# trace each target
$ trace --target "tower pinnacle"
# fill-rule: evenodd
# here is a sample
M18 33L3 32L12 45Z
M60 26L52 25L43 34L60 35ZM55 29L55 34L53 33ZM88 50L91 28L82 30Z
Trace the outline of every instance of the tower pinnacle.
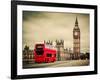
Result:
M76 16L75 26L78 26L78 21Z

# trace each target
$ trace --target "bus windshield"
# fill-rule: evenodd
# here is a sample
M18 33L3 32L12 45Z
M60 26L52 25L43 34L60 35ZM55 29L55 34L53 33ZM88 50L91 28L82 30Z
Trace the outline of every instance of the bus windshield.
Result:
M44 51L43 52L43 48L37 48L36 50L36 54L39 55L43 55Z

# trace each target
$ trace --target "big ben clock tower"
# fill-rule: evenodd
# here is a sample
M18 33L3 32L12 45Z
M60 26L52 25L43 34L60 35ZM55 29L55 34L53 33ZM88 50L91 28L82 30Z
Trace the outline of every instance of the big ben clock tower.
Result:
M80 57L80 29L79 29L77 17L76 16L75 26L73 30L73 51L74 59L79 59Z

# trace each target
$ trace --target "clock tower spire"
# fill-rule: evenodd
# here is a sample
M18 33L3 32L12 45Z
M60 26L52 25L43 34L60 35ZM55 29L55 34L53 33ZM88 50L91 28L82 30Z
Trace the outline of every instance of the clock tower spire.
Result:
M76 16L75 26L79 27L78 26L78 21Z
M73 51L74 59L79 59L80 57L80 29L78 25L78 20L76 16L75 26L73 30Z

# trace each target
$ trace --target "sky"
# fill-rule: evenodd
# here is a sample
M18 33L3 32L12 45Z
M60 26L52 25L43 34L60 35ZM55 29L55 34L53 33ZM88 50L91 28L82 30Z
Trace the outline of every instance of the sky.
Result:
M69 48L73 49L73 29L75 26L75 21L77 16L78 22L78 23L80 30L81 33L80 38L81 52L89 52L89 48L90 42L89 43L90 32L89 25L90 27L89 22L90 24L89 18L89 14L75 13L69 13L65 12L67 13L61 12L43 12L27 11L23 11L23 23L22 27L23 29L22 33L23 37L22 39L23 43L22 42L23 46L23 49L25 45L27 45L31 48L29 49L34 49L34 45L39 42L43 42L44 40L49 41L47 40L52 40L54 45L57 38L57 40L59 40L63 39L64 41L64 48Z

